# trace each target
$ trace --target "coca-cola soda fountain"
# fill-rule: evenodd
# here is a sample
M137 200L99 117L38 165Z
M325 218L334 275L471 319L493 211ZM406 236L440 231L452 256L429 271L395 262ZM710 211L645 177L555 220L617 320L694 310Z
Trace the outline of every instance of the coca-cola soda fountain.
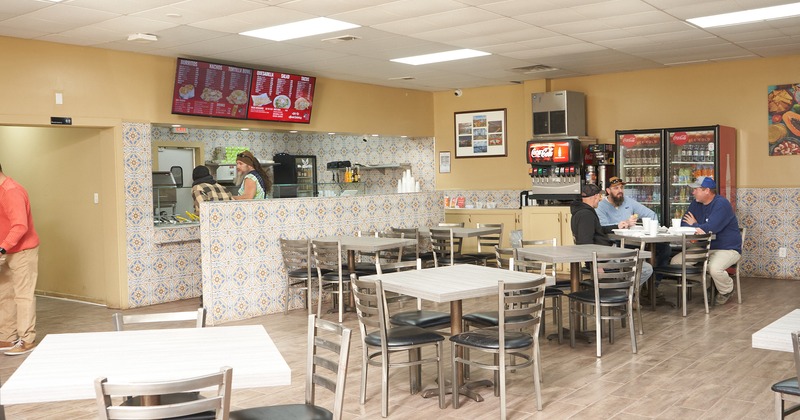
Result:
M580 190L584 177L581 164L583 159L581 137L568 138L532 140L527 142L527 161L532 167L528 170L532 180L532 188L528 197L538 200L571 200L580 196Z

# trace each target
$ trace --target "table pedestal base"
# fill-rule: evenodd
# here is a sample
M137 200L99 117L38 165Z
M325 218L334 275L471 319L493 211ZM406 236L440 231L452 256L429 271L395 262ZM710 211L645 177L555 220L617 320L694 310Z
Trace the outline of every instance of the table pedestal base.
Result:
M488 380L483 380L466 383L459 388L459 395L463 395L477 402L481 402L484 401L483 397L473 389L480 387L493 387L493 381L486 379ZM439 393L438 388L422 391L422 397L425 398L438 397ZM452 394L452 385L447 385L445 388L445 394Z

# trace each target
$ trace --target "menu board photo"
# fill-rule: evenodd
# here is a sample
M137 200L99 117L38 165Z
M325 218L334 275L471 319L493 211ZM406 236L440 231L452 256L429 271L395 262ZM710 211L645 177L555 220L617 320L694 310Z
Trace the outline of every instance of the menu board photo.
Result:
M179 58L177 62L177 67L173 94L172 113L177 114L243 119L247 117L247 107L253 70L245 68Z
M315 77L295 75L261 70L255 70L251 85L247 119L255 120L303 123L310 123L315 83Z

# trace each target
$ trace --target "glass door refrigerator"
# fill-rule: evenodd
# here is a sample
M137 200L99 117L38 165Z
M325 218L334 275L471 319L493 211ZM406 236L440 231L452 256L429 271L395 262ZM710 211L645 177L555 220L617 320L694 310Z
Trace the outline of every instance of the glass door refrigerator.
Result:
M664 222L664 211L662 179L664 133L663 129L652 129L648 130L619 130L615 131L617 154L618 176L626 182L625 191L626 196L635 200L654 211L663 226Z
M664 168L665 187L667 219L680 217L685 213L692 198L692 190L688 185L701 176L713 177L717 184L717 193L725 197L735 206L736 176L736 130L731 127L716 125L710 126L675 128L665 129L665 148L666 164Z
M272 198L317 197L317 175L316 156L310 155L292 155L285 153L278 153L272 157L276 165L273 168L274 181Z
M297 174L297 197L318 197L316 156L310 155L294 155Z

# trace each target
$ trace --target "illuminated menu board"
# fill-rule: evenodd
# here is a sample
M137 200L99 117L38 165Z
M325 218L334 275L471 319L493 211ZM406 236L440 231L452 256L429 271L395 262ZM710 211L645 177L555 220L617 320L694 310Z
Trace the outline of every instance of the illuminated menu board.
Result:
M260 70L255 70L252 80L247 118L253 120L273 121L303 123L310 123L315 83L315 77L303 76Z
M247 107L253 70L239 67L178 58L173 92L172 113L180 114L229 118L245 119L247 115Z

